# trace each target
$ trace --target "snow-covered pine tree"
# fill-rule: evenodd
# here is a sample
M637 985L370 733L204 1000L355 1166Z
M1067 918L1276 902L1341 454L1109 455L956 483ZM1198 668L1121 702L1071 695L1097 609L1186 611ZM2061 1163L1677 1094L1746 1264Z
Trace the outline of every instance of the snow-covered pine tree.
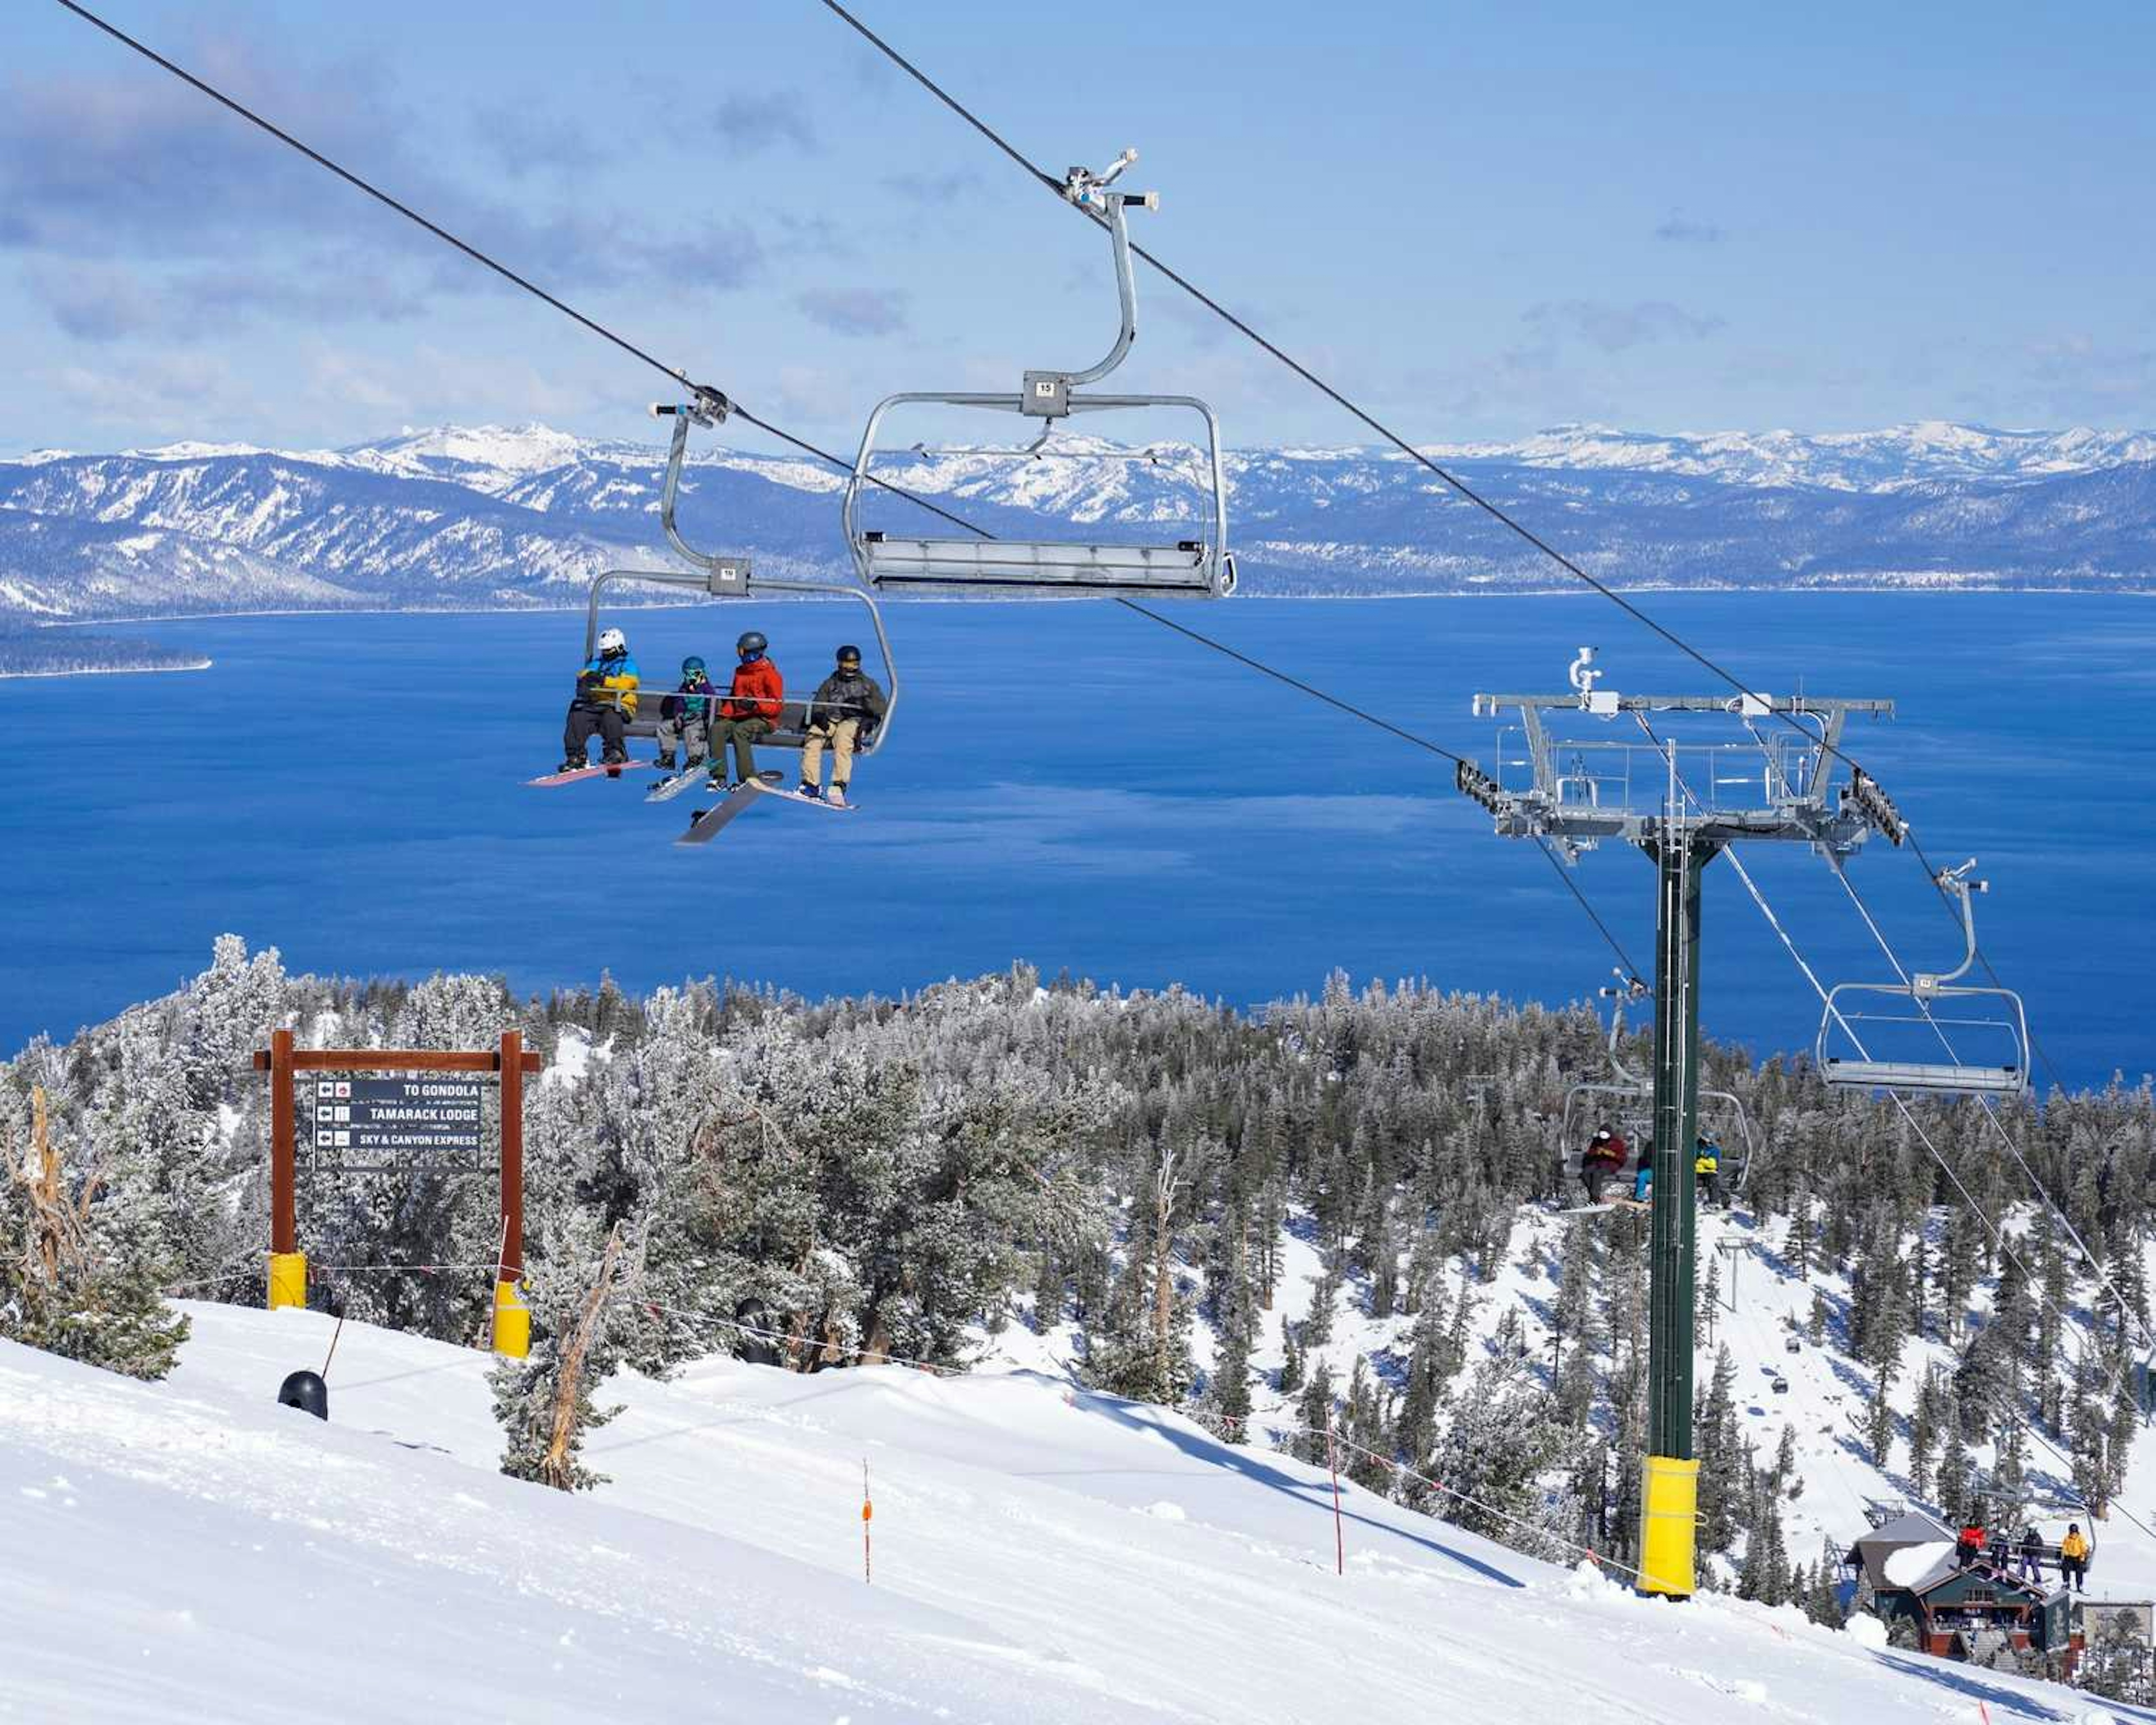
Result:
M188 1331L187 1319L166 1305L161 1290L168 1266L161 1255L151 1196L133 1182L107 1187L105 1173L59 1142L44 1086L33 1084L27 1097L10 1085L0 1098L0 1145L5 1145L7 1179L0 1183L0 1337L137 1378L162 1378L170 1371Z
M1733 1357L1726 1345L1718 1349L1710 1383L1696 1398L1693 1419L1695 1452L1699 1462L1697 1481L1698 1546L1705 1553L1725 1553L1732 1547L1743 1525L1750 1455L1737 1422L1734 1393L1736 1370Z

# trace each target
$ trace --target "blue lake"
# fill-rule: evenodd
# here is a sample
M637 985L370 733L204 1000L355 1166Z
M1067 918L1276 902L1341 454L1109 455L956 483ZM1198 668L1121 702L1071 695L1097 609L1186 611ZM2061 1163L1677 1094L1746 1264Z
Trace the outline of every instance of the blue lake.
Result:
M888 751L860 768L853 816L758 809L705 850L670 847L695 798L648 808L634 778L532 791L518 781L552 766L583 624L569 614L217 619L135 629L214 656L207 674L0 682L0 702L18 752L0 1045L70 1033L200 969L221 930L281 947L289 967L350 974L499 972L520 990L726 975L807 993L897 991L1024 962L1135 988L1174 983L1242 1004L1321 987L1329 970L1552 1001L1583 997L1614 959L1532 845L1496 839L1442 761L1355 722L1114 605L894 606L904 694ZM1847 745L1876 771L1940 864L1978 855L1994 890L1979 903L1981 937L2060 1073L2076 1085L2148 1071L2156 996L2146 880L2156 809L2133 703L2156 693L2156 605L2099 596L1649 595L1645 608L1763 689L1896 699L1892 722L1852 721ZM1595 598L1541 598L1182 605L1173 616L1487 763L1494 727L1469 713L1474 691L1559 691L1575 644L1599 643L1612 688L1716 694L1712 678ZM1725 867L1708 875L1705 1022L1762 1050L1809 1045L1816 999ZM790 687L809 686L861 622L853 608L798 603L624 614L648 680L697 649L721 665L742 626L766 628ZM1825 865L1800 846L1756 845L1747 863L1824 978L1881 979L1885 965ZM1909 963L1951 968L1958 939L1913 860L1874 840L1853 875ZM1635 958L1651 961L1652 871L1636 853L1604 848L1575 876Z

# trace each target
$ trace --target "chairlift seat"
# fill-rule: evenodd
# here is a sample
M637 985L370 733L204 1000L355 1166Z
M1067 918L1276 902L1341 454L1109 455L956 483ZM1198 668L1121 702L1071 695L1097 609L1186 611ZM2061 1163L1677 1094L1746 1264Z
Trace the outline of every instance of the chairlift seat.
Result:
M861 566L870 583L880 589L900 587L1111 593L1132 591L1207 596L1233 591L1235 578L1233 556L1218 557L1203 540L1181 540L1166 543L1086 543L1047 541L928 539L870 529L859 536Z
M1820 1066L1825 1082L1838 1089L1890 1090L1943 1095L1964 1094L2015 1096L2026 1091L2029 1079L2025 1070L2015 1066L1970 1066L1942 1063L1902 1062L1829 1058Z

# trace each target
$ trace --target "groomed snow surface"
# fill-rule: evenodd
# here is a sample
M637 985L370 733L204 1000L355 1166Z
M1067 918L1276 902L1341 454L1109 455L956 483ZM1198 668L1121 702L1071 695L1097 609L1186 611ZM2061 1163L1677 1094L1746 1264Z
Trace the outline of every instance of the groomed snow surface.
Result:
M1674 1605L1526 1558L1345 1487L1346 1575L1336 1575L1331 1492L1322 1471L1220 1445L1179 1417L1073 1390L1050 1374L1004 1368L947 1380L896 1367L807 1376L713 1360L664 1384L617 1379L625 1413L591 1437L587 1458L614 1482L570 1497L501 1477L482 1354L349 1324L335 1355L328 1425L273 1403L285 1372L321 1365L331 1332L326 1317L193 1305L194 1335L168 1382L143 1386L0 1342L0 1719L141 1722L752 1720L1501 1722L1507 1725L1625 1722L2148 1721L2069 1692L1898 1653L1723 1597ZM874 1585L862 1580L862 1462L874 1486Z

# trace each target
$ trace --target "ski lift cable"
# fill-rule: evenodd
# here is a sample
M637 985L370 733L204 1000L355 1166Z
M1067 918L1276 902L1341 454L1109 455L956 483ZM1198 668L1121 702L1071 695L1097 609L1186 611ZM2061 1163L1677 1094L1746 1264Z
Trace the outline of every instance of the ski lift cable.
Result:
M1979 1206L1955 1170L1948 1163L1915 1117L1901 1093L1890 1088L1887 1091L1901 1115L1955 1187L1968 1207L1984 1224L1999 1250L2015 1262L2040 1299L2043 1299L2071 1329L2071 1312L2060 1309L2043 1295L2041 1283L2025 1262L2009 1245L2002 1227ZM1834 1003L1830 992L1824 988L1814 970L1802 955L1738 855L1735 845L1726 847L1727 859L1766 920L1784 943L1828 1011L1865 1058L1869 1057L1859 1034L1850 1020ZM1907 971L1866 910L1866 919L1897 971L1906 978ZM1676 768L1672 751L1671 768L1673 783L1682 788L1683 793L1697 809L1705 807ZM1650 740L1660 747L1661 742L1644 715L1635 714L1639 726ZM2083 1336L2084 1355L2094 1344L2093 1337ZM2107 1398L2116 1391L2116 1377L2107 1389ZM1844 874L1844 882L1854 896L1855 888ZM1994 1124L2004 1133L2004 1129L1994 1117ZM2037 1189L2041 1194L2045 1190L2038 1182ZM2088 1255L2085 1245L2082 1249L2086 1258ZM1842 872L1837 861L1837 873ZM2014 1148L2010 1137L2009 1149ZM1938 1031L1944 1040L1943 1029Z
M838 470L851 471L851 462L763 418L715 388L694 384L684 372L571 305L138 39L121 30L74 0L58 0L66 10L336 177L639 361L762 431ZM1205 634L1176 622L1127 598L1117 598L1124 608L1389 734L1458 764L1464 757ZM870 475L880 489L903 498L985 541L998 536L983 527L915 492ZM1637 973L1575 882L1565 876L1568 886L1629 969Z
M2049 1299L2040 1280L2012 1248L1999 1224L1979 1205L1898 1091L1887 1091L1906 1123L1962 1198L1969 1210L1982 1222L2001 1252L2020 1268L2031 1292L2071 1329L2073 1326L2072 1312ZM1839 1010L1833 1008L1828 993L1732 847L1725 855L1763 916L1822 1002L1839 1019ZM2073 1459L2018 1410L2009 1407L2006 1416L2067 1468L2070 1482ZM2118 1509L2144 1532L2156 1533L2120 1499L2113 1497L2107 1506ZM1860 1050L1863 1044L1845 1018L1842 1026ZM2095 1514L2082 1493L2076 1491L2087 1513Z
M1130 251L1182 290L1484 514L1744 697L1756 701L1763 698L1748 682L1568 557L1499 505L1486 497L1144 246L1133 240ZM1043 169L836 0L817 1L1033 179L1065 202L1062 182ZM1794 714L1779 712L1774 716L1854 770L1863 765L1845 748L1817 736ZM1979 948L1979 957L1995 986L2005 987ZM1922 853L1908 834L1909 846L1921 860Z
M1175 285L1473 506L1743 696L1763 699L1746 682L1568 557L1519 520L1450 471L1142 244L1132 240L1129 249ZM1064 182L1048 173L836 0L817 1L1035 181L1065 203ZM1793 714L1777 715L1815 743L1822 741ZM1830 752L1853 768L1860 763L1838 746L1825 744ZM1091 211L1081 211L1091 219L1101 219Z
M1904 826L1905 846L1925 874L1943 909L1958 922L1959 911L1948 891L1940 884L1941 870L1930 860L1913 832ZM2028 1035L2029 1050L2040 1061L2052 1087L2063 1091L2066 1087L2041 1042L2032 1030ZM1974 947L1976 959L1994 988L2005 991L2005 984L1979 941Z
M2116 1282L2046 1186L1998 1114L1991 1097L1980 1095L1975 1097L1989 1122L2052 1218L2061 1226L2099 1281L2117 1302L2123 1324L2129 1323L2146 1343L2156 1345L2156 1332L2130 1308ZM1887 939L1840 858L1829 854L1829 861L1836 876L1901 982L1907 986L1911 975ZM1920 1013L1934 1030L1950 1060L1958 1063L1960 1058L1944 1027L1925 1000L1912 996Z
M767 433L837 469L850 472L854 464L755 414L721 390L696 384L682 372L558 297L136 39L114 26L74 0L57 0L65 9L343 181L632 357ZM1127 608L1355 717L1458 764L1464 757L1127 598L1120 600ZM993 532L925 497L882 480L873 480L881 488L919 506L985 541L998 537Z
M722 391L692 382L685 371L669 366L647 349L617 332L424 214L74 0L57 0L63 8L352 187L644 364L690 390L700 403L706 403L721 416L734 415L795 449L837 467L850 469L852 464L757 415ZM984 531L928 500L880 479L873 482L969 531L988 538Z

